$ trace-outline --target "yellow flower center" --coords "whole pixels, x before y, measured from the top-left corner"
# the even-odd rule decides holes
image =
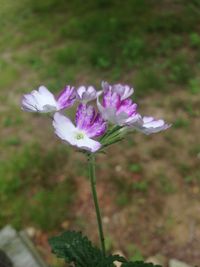
[[[77,134],[76,132],[76,137],[75,137],[77,140],[84,139],[84,134],[80,132],[78,132]]]

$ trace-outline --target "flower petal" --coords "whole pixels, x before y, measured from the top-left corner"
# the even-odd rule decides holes
[[[97,92],[93,86],[89,86],[87,89],[85,86],[80,86],[77,90],[77,98],[80,102],[85,103],[86,103],[95,99],[96,99],[97,95]]]
[[[106,108],[111,107],[117,109],[120,105],[120,96],[116,93],[115,92],[113,93],[109,90],[110,91],[104,92],[103,97],[103,106]]]
[[[124,100],[131,96],[134,92],[134,89],[132,88],[128,85],[117,84],[111,85],[108,83],[104,81],[102,82],[102,86],[104,93],[105,93],[109,91],[111,91],[113,93],[118,93],[116,94],[120,95],[121,100]]]
[[[82,103],[78,106],[76,114],[76,124],[79,129],[87,131],[87,130],[91,125],[95,117],[95,111],[94,107],[90,106],[85,105],[87,104],[82,104]]]
[[[124,125],[130,126],[135,124],[140,125],[143,123],[141,115],[139,113],[135,113],[137,114],[134,114],[131,116],[126,120],[126,124]]]
[[[90,137],[98,137],[104,134],[107,128],[107,123],[105,122],[100,114],[97,114],[93,123],[89,129],[87,131],[87,136]]]
[[[29,94],[26,94],[22,97],[21,106],[24,111],[33,112],[37,112],[36,101],[33,95]]]
[[[53,125],[56,135],[64,141],[71,144],[72,145],[77,147],[83,149],[93,152],[95,152],[101,147],[100,143],[94,140],[89,138],[85,133],[80,131],[79,129],[75,127],[71,121],[65,116],[57,112],[54,116]]]
[[[33,94],[37,100],[39,104],[43,107],[46,105],[51,106],[49,107],[54,107],[55,110],[57,105],[57,104],[53,94],[44,86],[40,86],[37,92],[35,89],[33,92]]]
[[[58,106],[58,110],[59,110],[71,107],[74,103],[76,99],[76,92],[74,87],[70,87],[68,84],[60,93],[57,99]]]
[[[103,107],[99,101],[98,97],[97,100],[97,105],[100,112],[104,120],[105,120],[117,125],[123,125],[129,117],[127,113],[124,112],[120,112],[118,115],[116,109],[117,108],[111,107],[106,107],[105,109],[104,105]]]
[[[82,96],[85,91],[86,91],[86,87],[84,86],[80,86],[77,90],[77,94],[80,100],[81,98],[82,100]]]
[[[91,152],[95,152],[100,149],[101,145],[100,142],[94,140],[90,138],[85,135],[83,139],[77,140],[76,145],[77,147],[87,150]]]
[[[117,84],[113,85],[112,88],[113,92],[114,92],[118,93],[121,97],[121,100],[124,100],[131,96],[134,92],[134,89],[127,85]]]
[[[132,124],[131,127],[133,127],[133,129],[135,129],[148,135],[154,133],[156,133],[167,129],[172,126],[171,125],[164,122],[165,121],[161,119],[157,120],[155,118],[151,117],[146,117],[146,116],[142,118],[142,122],[140,121],[137,122]]]
[[[55,99],[52,93],[48,91],[48,90],[46,87],[42,86],[40,86],[38,90],[33,90],[30,94],[26,94],[23,96],[21,106],[22,104],[22,109],[29,112],[40,112],[45,113],[55,111],[57,110],[57,104]]]
[[[132,102],[132,100],[130,99],[126,99],[122,101],[117,111],[118,114],[122,112],[124,112],[128,114],[128,116],[130,116],[137,113],[136,110],[137,112],[137,104]]]
[[[73,124],[70,119],[63,115],[57,112],[57,113],[54,114],[53,126],[55,130],[55,134],[60,138],[65,141],[71,144],[72,145],[76,145],[76,139],[74,138],[75,134],[76,128]]]

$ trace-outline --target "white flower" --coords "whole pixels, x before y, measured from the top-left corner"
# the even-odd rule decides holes
[[[152,117],[149,117],[145,116],[139,120],[128,127],[126,128],[129,130],[133,130],[135,129],[147,135],[154,133],[155,133],[168,129],[172,125],[165,123],[165,121],[161,119],[158,119],[158,120]]]
[[[100,114],[96,114],[95,110],[92,106],[88,106],[84,104],[80,104],[77,109],[76,116],[76,126],[72,123],[70,119],[63,115],[57,112],[54,116],[53,127],[54,125],[56,135],[60,138],[66,142],[70,143],[70,144],[79,148],[87,150],[91,152],[95,152],[100,149],[101,145],[98,141],[93,140],[92,137],[97,137],[104,134],[107,128],[106,123],[103,119]]]
[[[61,92],[57,98],[55,98],[53,94],[44,86],[40,86],[38,90],[34,90],[29,94],[25,94],[22,99],[22,105],[21,103],[22,108],[24,111],[45,113],[58,111],[63,109],[72,106],[76,99],[76,96],[74,87],[66,86]]]

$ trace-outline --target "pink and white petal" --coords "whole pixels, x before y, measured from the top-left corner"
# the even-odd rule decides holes
[[[143,118],[143,122],[146,123],[150,122],[156,119],[153,118],[155,117],[148,116],[144,116]]]
[[[94,153],[95,152],[101,148],[101,146],[100,142],[94,140],[90,138],[85,135],[83,139],[81,139],[77,140],[76,145],[78,147],[89,151]]]
[[[111,87],[109,83],[105,81],[102,81],[101,85],[103,90],[103,92],[105,92],[111,89]]]
[[[25,94],[22,99],[22,109],[26,111],[33,112],[45,112],[43,113],[55,111],[57,110],[57,104],[55,99],[52,93],[48,91],[48,90],[46,87],[42,86],[40,86],[38,90],[34,90],[29,94]]]
[[[34,99],[33,95],[29,94],[25,94],[22,98],[21,103],[21,107],[24,111],[33,112],[37,112],[36,104],[35,101],[35,97]]]
[[[59,94],[57,98],[57,109],[60,110],[71,107],[74,103],[76,100],[76,96],[77,98],[76,92],[74,87],[70,87],[68,84]]]
[[[112,86],[112,91],[118,93],[120,95],[121,99],[121,100],[125,100],[126,99],[133,94],[134,90],[134,89],[127,85],[117,84],[116,84]]]
[[[121,126],[126,124],[127,119],[128,121],[129,115],[128,114],[124,112],[120,112],[119,114],[115,114],[115,122],[112,123],[114,123]]]
[[[107,123],[102,117],[100,113],[99,112],[96,116],[94,121],[90,128],[87,131],[87,136],[91,138],[92,137],[98,137],[104,134],[107,128]]]
[[[112,108],[104,108],[101,104],[97,106],[99,107],[98,108],[104,120],[114,123],[116,123],[116,111],[115,109],[111,107]]]
[[[80,86],[77,90],[77,94],[80,99],[81,99],[83,94],[86,90],[86,87],[84,86]]]
[[[43,111],[43,107],[46,105],[53,106],[56,110],[57,104],[53,94],[50,92],[49,92],[47,88],[43,86],[40,86],[38,90],[34,90],[30,93],[34,96],[37,103],[37,106],[38,110]],[[43,112],[50,112],[47,109]]]
[[[129,87],[128,85],[123,86],[125,87],[125,91],[123,97],[122,95],[122,100],[123,100],[129,97],[134,93],[134,89]]]
[[[86,130],[91,126],[93,119],[94,121],[95,113],[95,108],[92,106],[88,106],[85,104],[81,103],[78,107],[76,113],[76,122],[77,128],[79,128],[81,130]]]
[[[137,113],[138,114],[135,114],[130,117],[126,120],[126,124],[130,126],[137,125],[142,125],[143,123],[141,115]]]
[[[93,86],[89,86],[87,90],[88,93],[91,94],[96,93],[96,91],[94,87]]]
[[[148,135],[152,134],[153,133],[157,133],[161,131],[163,131],[169,128],[170,126],[171,128],[171,125],[165,124],[164,125],[156,128],[151,127],[153,128],[147,128],[143,127],[140,131]]]
[[[164,121],[160,119],[161,120],[152,120],[154,121],[144,123],[143,127],[144,126],[146,128],[156,128],[161,127],[166,123]]]
[[[39,93],[44,94],[42,95],[50,96],[54,97],[52,93],[43,85],[41,85],[38,89]]]
[[[80,92],[82,93],[77,93],[77,98],[81,103],[86,104],[90,101],[91,101],[97,98],[97,93],[98,92],[94,91],[89,92],[88,89],[85,91]]]
[[[143,117],[143,123],[141,125],[137,125],[136,128],[139,131],[144,133],[148,135],[150,134],[159,132],[167,129],[172,126],[170,124],[166,124],[163,119],[156,120],[155,118],[151,117]]]
[[[132,115],[136,114],[137,106],[137,104],[132,102],[132,100],[130,99],[126,99],[122,101],[117,111],[117,113],[124,112],[128,114],[128,116],[132,116]]]
[[[128,117],[128,115],[124,112],[122,112],[118,114],[116,114],[116,109],[112,107],[108,107],[104,108],[97,99],[97,105],[100,112],[102,116],[105,121],[108,121],[114,124],[121,125],[123,124]]]
[[[60,138],[65,141],[71,144],[72,145],[76,145],[76,140],[74,136],[75,136],[76,127],[73,124],[70,119],[63,115],[57,112],[57,113],[54,114],[53,126],[55,130],[55,134]]]
[[[95,125],[93,126],[88,134],[89,137],[98,137],[102,135],[106,132],[107,128],[107,124],[105,121],[103,124],[99,125]]]
[[[103,101],[102,103],[105,108],[110,107],[114,107],[112,108],[118,109],[120,105],[121,102],[120,95],[115,92],[113,94],[110,90],[106,92],[103,95]]]
[[[48,103],[49,105],[56,106],[56,101],[54,95],[44,86],[40,86],[38,90],[38,91],[43,98],[44,102],[46,102],[46,104]]]

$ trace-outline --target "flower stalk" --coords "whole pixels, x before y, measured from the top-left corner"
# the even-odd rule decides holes
[[[88,156],[88,160],[89,174],[90,181],[92,193],[94,203],[95,207],[96,214],[98,226],[99,235],[102,251],[103,255],[106,256],[105,241],[103,230],[101,215],[99,206],[98,201],[98,199],[96,189],[96,183],[95,166],[95,158],[94,154],[90,153]]]

